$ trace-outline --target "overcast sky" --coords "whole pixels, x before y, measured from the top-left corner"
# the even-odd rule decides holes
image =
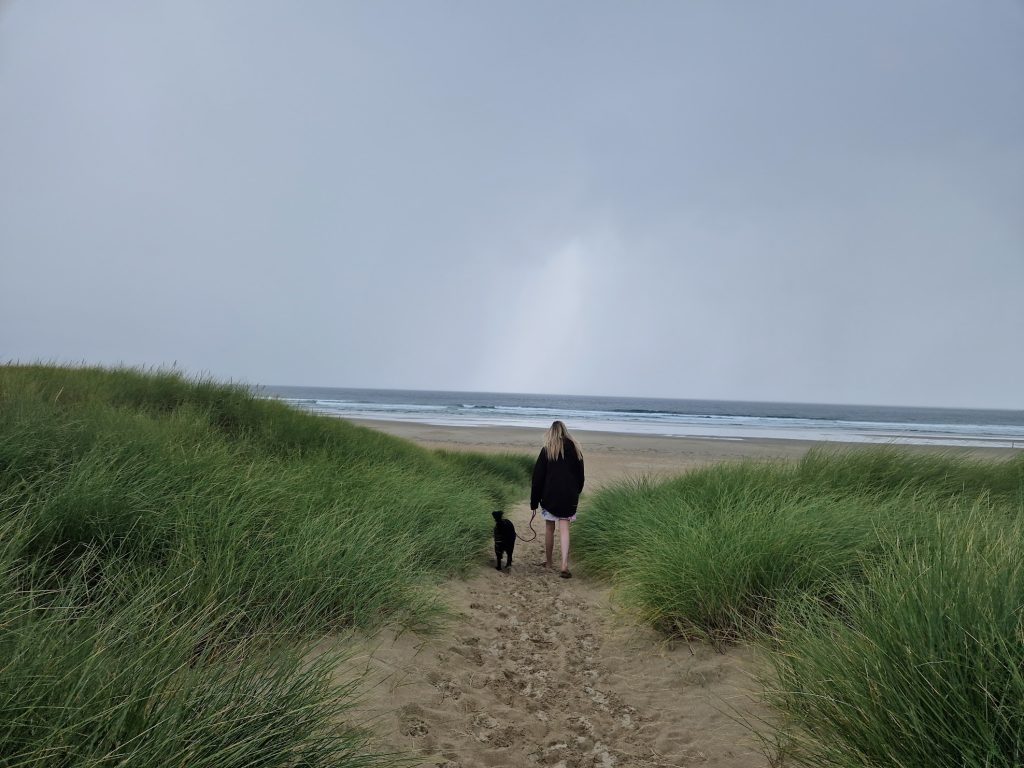
[[[656,396],[723,399],[1024,408],[1024,4],[1019,0],[807,2],[448,2],[58,1],[0,0],[0,359],[167,365],[253,383]]]

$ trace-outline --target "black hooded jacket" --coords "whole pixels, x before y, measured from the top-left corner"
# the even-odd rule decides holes
[[[567,518],[576,513],[579,496],[584,486],[584,464],[571,440],[565,440],[562,459],[548,460],[546,449],[542,448],[535,464],[533,472],[530,509],[536,510],[539,505],[556,517]]]

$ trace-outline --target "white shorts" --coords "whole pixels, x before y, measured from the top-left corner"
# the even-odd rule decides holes
[[[574,514],[570,517],[566,518],[560,518],[552,514],[542,507],[540,507],[541,515],[544,520],[549,521],[555,522],[559,520],[567,520],[570,522],[576,521],[576,514]]]

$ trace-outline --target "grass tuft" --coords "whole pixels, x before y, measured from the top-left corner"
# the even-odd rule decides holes
[[[331,658],[302,662],[311,638],[346,627],[375,627],[383,622],[428,623],[438,614],[438,602],[428,585],[463,571],[479,556],[490,529],[490,509],[522,493],[528,480],[529,458],[445,455],[342,421],[305,414],[278,402],[256,398],[246,387],[187,379],[178,373],[6,365],[0,368],[0,693],[0,765],[364,766],[392,764],[393,758],[372,754],[366,735],[343,725],[353,690],[330,680]]]
[[[959,455],[877,449],[848,451],[811,451],[798,465],[743,463],[710,467],[661,484],[638,479],[605,489],[592,498],[574,542],[589,567],[612,580],[626,600],[665,632],[725,642],[746,639],[760,643],[774,672],[764,679],[769,697],[782,714],[773,731],[762,735],[796,764],[819,766],[1019,766],[1024,750],[1024,557],[1019,544],[1024,528],[1024,455],[1002,462],[979,462]]]

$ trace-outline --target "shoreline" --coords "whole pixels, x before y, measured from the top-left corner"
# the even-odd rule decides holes
[[[818,441],[774,438],[749,438],[677,437],[583,430],[574,430],[570,429],[582,446],[586,462],[588,478],[596,486],[626,478],[642,476],[665,477],[724,461],[796,461],[811,449],[852,450],[877,449],[880,445],[857,442]],[[522,453],[534,456],[543,442],[544,428],[492,426],[443,426],[407,421],[348,418],[350,422],[413,441],[426,448],[487,453]],[[974,458],[990,460],[1008,459],[1021,453],[1022,448],[915,445],[893,445],[900,450],[966,454]]]
[[[370,390],[315,387],[265,387],[258,396],[281,400],[314,413],[375,422],[394,421],[444,427],[545,429],[553,418],[561,418],[576,432],[618,433],[670,438],[801,441],[846,443],[1024,449],[1024,411],[942,408],[721,401],[711,400],[665,400],[644,398],[457,392]]]

